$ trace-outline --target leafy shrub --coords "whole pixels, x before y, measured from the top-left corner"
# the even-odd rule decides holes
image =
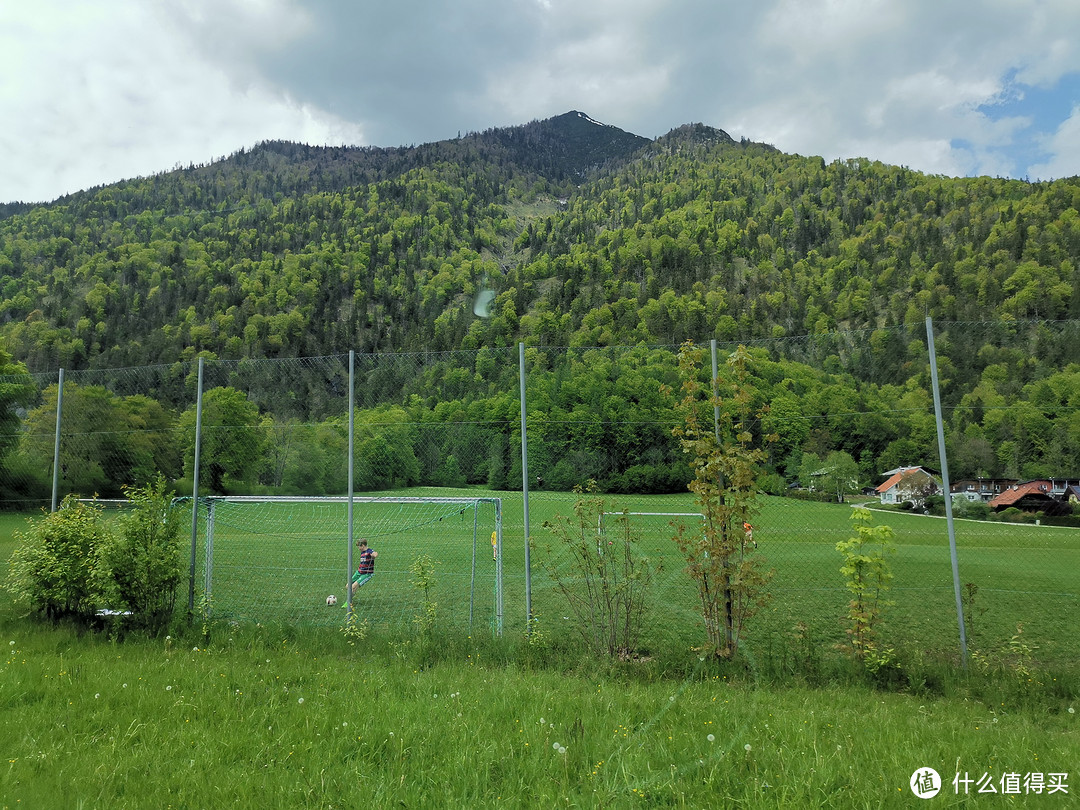
[[[164,630],[172,618],[178,589],[182,576],[182,512],[172,505],[171,493],[167,492],[163,478],[159,477],[155,482],[144,487],[132,487],[125,490],[132,507],[119,520],[119,532],[109,536],[100,544],[96,569],[98,588],[111,607],[131,612],[127,623],[155,634]]]
[[[836,550],[841,553],[844,562],[839,571],[844,575],[846,587],[851,596],[847,618],[850,624],[847,630],[853,655],[873,672],[887,665],[891,654],[890,648],[878,648],[875,642],[876,630],[885,607],[890,604],[884,596],[890,587],[893,576],[885,556],[896,551],[892,528],[886,525],[872,526],[872,517],[869,509],[857,507],[850,513],[855,535],[836,544]]]
[[[29,602],[31,609],[54,619],[69,617],[86,620],[93,616],[99,603],[95,572],[99,549],[111,540],[109,532],[101,517],[103,507],[96,503],[83,503],[74,495],[68,495],[58,510],[32,522],[27,530],[14,533],[17,545],[9,561],[9,574],[6,587],[17,599]]]
[[[596,654],[626,660],[634,658],[649,604],[648,597],[655,566],[636,550],[637,540],[626,512],[612,517],[610,532],[603,528],[607,505],[603,499],[595,496],[595,482],[589,481],[588,490],[577,487],[573,518],[559,516],[543,524],[559,541],[558,547],[547,547],[547,559],[542,563],[557,588],[566,598],[577,628],[586,646]]]

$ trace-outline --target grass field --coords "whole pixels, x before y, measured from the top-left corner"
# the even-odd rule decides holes
[[[969,648],[974,651],[1000,651],[1021,646],[1035,658],[1049,664],[1077,659],[1075,628],[1080,622],[1080,530],[1028,525],[956,521],[956,538]],[[316,515],[309,504],[284,504],[216,519],[212,608],[219,617],[337,625],[343,608],[326,609],[326,594],[343,595],[347,573],[344,506],[325,507],[333,514]],[[398,505],[356,504],[354,535],[369,537],[380,554],[376,578],[357,594],[357,614],[383,629],[407,625],[419,611],[422,595],[411,583],[410,566],[419,555],[429,555],[435,565],[433,598],[445,622],[478,632],[496,629],[495,570],[488,539],[494,526],[493,508],[484,505],[474,523],[472,509],[462,513],[455,507],[404,508]],[[755,620],[745,641],[747,654],[789,656],[799,644],[842,645],[848,601],[835,544],[851,535],[850,506],[765,497],[754,521],[758,553],[773,572],[770,603]],[[959,662],[960,640],[946,522],[938,518],[895,512],[876,512],[874,520],[894,529],[896,552],[888,558],[894,577],[880,636],[885,645],[900,645]],[[642,644],[651,651],[685,651],[702,640],[696,593],[671,540],[673,517],[632,517],[641,550],[662,568],[654,580]],[[534,544],[531,589],[533,611],[543,632],[556,639],[573,637],[565,602],[538,561],[561,558],[554,535],[543,528],[543,521],[572,513],[572,495],[542,492],[530,498],[530,528]],[[523,632],[526,624],[523,516],[520,495],[502,498],[503,629],[512,636]],[[694,513],[691,496],[611,497],[610,511]],[[497,494],[479,490],[428,490],[431,496],[487,497]],[[200,537],[200,573],[205,541]],[[418,496],[426,492],[411,490],[401,495]]]
[[[565,650],[534,649],[510,631],[502,639],[441,624],[438,646],[426,648],[407,626],[354,640],[331,628],[217,620],[164,638],[115,637],[27,620],[0,590],[0,745],[0,808],[81,808],[628,807],[906,807],[918,803],[908,784],[913,772],[932,766],[942,777],[942,792],[929,806],[1075,806],[1080,756],[1080,683],[1057,683],[1051,671],[1036,673],[1037,687],[1014,670],[984,680],[946,669],[936,689],[883,692],[864,683],[769,686],[751,669],[691,661],[680,668],[661,661],[608,665]],[[769,543],[825,547],[827,539],[770,536],[769,507],[786,514],[787,504],[768,504],[761,517],[761,553],[775,553]],[[1,516],[0,561],[11,553],[10,533],[23,519]],[[534,515],[569,509],[569,500],[539,500]],[[911,552],[915,571],[928,562],[913,552],[933,543],[906,543],[897,556]],[[1005,550],[1003,536],[978,546]],[[379,576],[398,565],[388,553]],[[836,518],[832,530],[842,534],[847,516]],[[1035,776],[1043,778],[1042,793],[1032,793]],[[979,795],[980,781],[998,792]],[[1042,536],[1033,529],[1028,549]]]

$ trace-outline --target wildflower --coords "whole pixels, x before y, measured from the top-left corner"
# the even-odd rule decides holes
[[[17,643],[13,640],[9,642],[9,646],[15,646],[16,644]]]
[[[711,733],[707,735],[707,741],[711,743],[715,741],[715,736]]]

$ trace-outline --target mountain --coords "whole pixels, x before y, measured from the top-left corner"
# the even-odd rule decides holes
[[[582,112],[572,111],[552,118],[512,127],[494,128],[453,139],[407,147],[320,147],[285,141],[266,141],[209,165],[194,165],[150,177],[151,193],[144,201],[148,207],[178,212],[223,197],[234,202],[255,197],[297,196],[322,192],[339,192],[352,187],[394,179],[418,168],[450,162],[471,166],[482,164],[505,180],[510,174],[560,185],[580,180],[587,172],[625,160],[652,142],[648,139],[599,122]],[[73,206],[77,209],[103,192],[142,188],[148,181],[142,177],[67,195],[42,207]],[[0,221],[30,211],[34,206],[23,203],[0,205]],[[169,186],[170,196],[154,196],[155,187]],[[178,184],[168,181],[177,175],[184,181]]]
[[[0,345],[32,371],[169,368],[172,376],[155,391],[162,423],[184,407],[181,361],[340,356],[402,354],[436,358],[422,375],[381,369],[364,392],[366,407],[415,407],[417,421],[452,412],[456,421],[507,424],[506,392],[516,390],[516,366],[490,364],[491,352],[524,342],[551,364],[539,386],[552,418],[567,425],[557,444],[547,436],[551,464],[604,457],[610,486],[641,490],[638,467],[651,469],[648,487],[669,488],[677,466],[657,381],[671,381],[671,355],[647,347],[692,342],[749,343],[765,368],[754,384],[782,439],[773,469],[790,471],[799,453],[848,452],[870,477],[875,468],[932,462],[936,439],[929,405],[925,317],[942,324],[937,347],[960,475],[1080,475],[1080,431],[1070,419],[1080,394],[1080,178],[1043,182],[931,176],[865,159],[836,160],[789,155],[702,124],[685,124],[652,141],[572,112],[549,119],[408,148],[323,148],[271,141],[219,161],[90,190],[43,206],[7,209],[0,223]],[[283,365],[244,389],[254,408],[276,421],[326,418],[326,379]],[[43,444],[22,450],[27,465],[51,457],[48,401],[27,404]],[[475,316],[472,303],[481,287],[495,292],[488,319]],[[635,346],[613,363],[578,349]],[[308,385],[304,396],[278,396],[294,370]],[[624,425],[619,442],[575,425]],[[559,485],[581,483],[591,471],[565,467]],[[514,443],[504,430],[482,442],[505,450]],[[497,466],[502,482],[512,469],[508,450]],[[493,479],[478,468],[464,475],[468,483]],[[454,458],[484,458],[462,445]],[[246,372],[274,364],[235,363]]]
[[[224,358],[476,347],[526,341],[549,344],[670,343],[687,339],[749,340],[843,329],[876,329],[917,322],[927,313],[941,320],[1080,316],[1077,179],[1038,184],[986,178],[942,178],[864,160],[834,161],[788,155],[702,124],[683,125],[652,141],[573,111],[548,119],[413,147],[319,147],[270,141],[217,162],[115,184],[28,209],[11,208],[0,222],[0,336],[16,358],[34,368],[122,366],[164,362],[205,351]],[[911,358],[903,347],[872,368],[854,368],[853,374],[881,381],[903,381]],[[469,298],[486,278],[498,294],[492,320],[476,320]],[[959,359],[974,374],[981,364]]]

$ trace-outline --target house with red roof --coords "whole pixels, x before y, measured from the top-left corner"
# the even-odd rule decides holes
[[[886,480],[875,489],[882,504],[898,504],[910,501],[920,507],[927,496],[941,490],[941,484],[933,473],[920,466],[914,467],[901,467],[884,473]]]
[[[1046,479],[1038,479],[1016,483],[990,500],[988,505],[997,512],[1012,507],[1031,512],[1044,512],[1050,515],[1070,512],[1071,507],[1067,500],[1060,497],[1053,482]]]

